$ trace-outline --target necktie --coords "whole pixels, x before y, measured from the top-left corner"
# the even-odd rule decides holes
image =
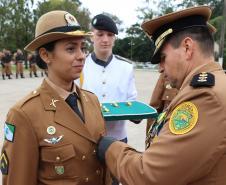
[[[74,93],[72,94],[71,94],[67,97],[65,101],[68,103],[68,104],[73,110],[81,119],[84,123],[84,121],[83,117],[78,107],[77,100],[78,98],[76,94]]]

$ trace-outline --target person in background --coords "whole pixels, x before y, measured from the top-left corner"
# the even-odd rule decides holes
[[[5,72],[4,72],[8,78],[9,79],[13,79],[11,78],[12,72],[11,67],[12,55],[10,51],[11,50],[3,49],[3,53],[4,55],[2,59],[3,65],[5,66],[4,70],[5,68]]]
[[[2,79],[5,80],[5,66],[3,60],[2,60],[4,56],[4,53],[2,52],[0,52],[0,61],[2,68],[1,72],[2,74]]]
[[[173,99],[160,118],[154,123],[147,139],[147,149],[143,152],[139,152],[125,143],[121,142],[109,137],[102,137],[99,143],[97,152],[99,159],[105,163],[115,177],[124,185],[215,185],[225,185],[226,181],[225,170],[226,172],[226,116],[225,112],[226,108],[226,76],[220,64],[214,61],[214,45],[213,34],[214,30],[212,26],[208,24],[211,14],[211,8],[207,6],[198,6],[167,14],[144,22],[141,26],[146,33],[152,38],[155,44],[156,48],[151,60],[153,64],[160,64],[159,70],[170,83],[174,87],[178,89],[178,93]]]
[[[85,65],[83,71],[83,84],[79,84],[82,88],[90,91],[96,94],[98,98],[101,103],[106,102],[118,102],[131,101],[136,99],[137,94],[134,77],[133,66],[128,60],[113,54],[112,51],[118,30],[116,25],[114,21],[109,17],[103,14],[99,14],[94,16],[91,22],[92,29],[93,33],[91,40],[93,43],[94,51],[86,57]],[[119,121],[106,121],[107,135],[115,138],[123,142],[127,143],[126,121],[121,120]],[[113,184],[118,184],[115,178]]]
[[[82,30],[78,22],[73,15],[65,11],[51,11],[41,16],[36,25],[35,38],[24,49],[31,52],[36,51],[37,57],[37,64],[45,69],[48,68],[48,75],[39,87],[14,105],[9,111],[4,128],[4,143],[0,159],[3,185],[70,185],[74,184],[79,185],[111,185],[111,179],[106,167],[97,160],[96,153],[97,143],[101,136],[105,134],[105,127],[99,104],[98,98],[92,93],[81,89],[73,83],[79,77],[84,65],[85,57],[85,38],[90,35]]]
[[[21,76],[19,77],[24,78],[24,65],[23,67],[24,57],[23,52],[19,49],[17,49],[17,51],[14,55],[15,62],[16,66],[16,78],[18,78],[19,73],[20,75]]]
[[[29,75],[32,79],[33,74],[32,76],[32,72],[36,78],[37,76],[38,78],[37,71],[36,62],[36,58],[34,53],[29,53],[27,58],[29,62]]]
[[[172,87],[169,81],[165,78],[164,77],[163,73],[161,73],[155,87],[153,91],[149,105],[153,107],[157,110],[158,114],[160,114],[168,107],[170,103],[177,94],[178,90],[176,88]],[[146,131],[146,135],[147,135],[149,130],[150,130],[152,124],[154,123],[155,119],[148,119],[147,122]]]

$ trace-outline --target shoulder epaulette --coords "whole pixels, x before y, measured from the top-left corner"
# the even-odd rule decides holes
[[[22,106],[27,102],[40,94],[39,91],[35,90],[33,91],[26,96],[20,101],[20,105]]]
[[[205,72],[204,72],[194,75],[191,81],[190,86],[195,87],[193,88],[200,87],[210,87],[215,85],[215,76],[213,74]]]
[[[118,55],[114,55],[116,56],[114,57],[118,59],[129,63],[132,64],[132,61],[126,58],[122,57]]]
[[[81,91],[87,92],[93,94],[95,93],[92,92],[81,88]]]

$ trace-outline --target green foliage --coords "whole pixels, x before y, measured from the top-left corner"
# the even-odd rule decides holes
[[[4,48],[10,49],[10,50],[14,51],[18,48],[23,49],[34,37],[35,24],[40,16],[45,13],[52,10],[65,10],[69,12],[75,16],[80,24],[84,28],[82,29],[88,30],[90,19],[90,13],[87,9],[83,9],[80,7],[81,3],[79,0],[46,0],[40,1],[34,6],[34,0],[0,0],[0,31],[1,35],[0,46],[0,51]]]
[[[33,5],[33,0],[1,0],[0,3],[0,30],[1,36],[0,49],[6,48],[14,51],[18,48],[24,49],[22,48],[25,46],[32,36],[32,35],[34,28],[32,12],[30,11],[30,7],[34,6]]]
[[[222,15],[223,9],[223,0],[183,0],[181,4],[177,5],[180,7],[186,8],[188,7],[200,5],[209,5],[212,9],[213,10],[212,14],[212,18],[214,18],[218,16]]]
[[[50,11],[55,10],[63,10],[67,11],[73,15],[74,15],[77,20],[84,30],[88,30],[89,26],[90,18],[90,12],[86,9],[81,9],[80,6],[81,5],[80,1],[76,0],[45,0],[42,2],[38,2],[37,7],[37,8],[34,13],[35,17],[35,21],[36,20],[42,15]]]
[[[126,32],[128,36],[123,39],[119,39],[117,40],[113,51],[117,54],[130,59],[134,61],[143,62],[145,62],[150,61],[152,53],[154,48],[152,43],[145,34],[140,27],[140,26],[138,23],[131,26],[131,27],[126,30]]]

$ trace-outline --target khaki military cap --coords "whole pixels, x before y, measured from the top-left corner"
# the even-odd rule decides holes
[[[41,46],[48,43],[61,39],[72,37],[86,36],[90,36],[91,34],[90,32],[86,33],[85,31],[82,31],[80,26],[78,22],[74,16],[69,13],[65,11],[50,11],[40,17],[36,25],[35,35],[35,39],[28,44],[25,48],[25,50],[29,51],[33,51],[37,49]]]
[[[179,11],[167,14],[151,20],[145,21],[141,26],[145,33],[154,41],[155,45],[156,48],[152,57],[151,63],[156,64],[160,62],[159,52],[161,48],[163,45],[164,41],[168,36],[172,34],[183,30],[187,28],[196,27],[207,27],[212,33],[216,31],[215,27],[210,24],[207,22],[210,18],[212,12],[210,7],[208,6],[197,6],[199,7],[194,7]]]

